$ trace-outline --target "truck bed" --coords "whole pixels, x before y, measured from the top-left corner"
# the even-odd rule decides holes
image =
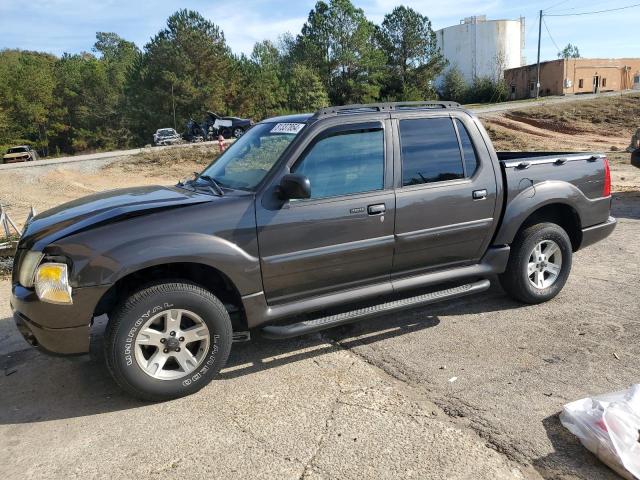
[[[567,159],[581,159],[585,157],[589,157],[600,156],[595,154],[592,152],[543,152],[537,151],[533,152],[523,151],[514,152],[508,151],[496,151],[499,161],[522,160],[546,160],[562,158]]]
[[[528,203],[532,202],[542,206],[546,203],[564,203],[573,206],[581,219],[581,228],[603,223],[609,218],[610,200],[603,198],[603,194],[607,161],[605,155],[591,152],[495,152],[500,162],[505,188],[505,211],[510,212],[523,208]],[[564,189],[563,184],[569,187]]]

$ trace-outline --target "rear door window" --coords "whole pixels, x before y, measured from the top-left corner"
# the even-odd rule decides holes
[[[400,120],[400,135],[402,154],[402,180],[403,186],[408,186],[461,179],[465,177],[460,146],[452,119],[448,117]]]
[[[478,165],[477,155],[467,129],[459,119],[454,119],[458,130],[462,150],[465,169],[465,173],[467,177],[472,177],[476,172]]]

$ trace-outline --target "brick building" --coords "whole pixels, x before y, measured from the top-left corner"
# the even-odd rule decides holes
[[[561,95],[625,90],[640,87],[640,58],[602,59],[597,59],[577,58],[579,59],[560,59],[540,63],[540,96]],[[505,70],[504,75],[505,81],[510,90],[510,98],[514,100],[535,97],[536,93],[537,64],[524,66]]]

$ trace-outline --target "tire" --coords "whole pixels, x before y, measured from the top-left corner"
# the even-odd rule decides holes
[[[237,127],[233,130],[233,137],[237,139],[241,137],[245,132],[243,128]]]
[[[212,293],[198,286],[180,280],[149,285],[134,293],[115,309],[108,325],[105,337],[105,357],[108,369],[115,380],[126,392],[140,399],[150,401],[162,401],[186,396],[197,392],[209,383],[226,363],[232,343],[232,328],[229,315],[222,303]]]
[[[499,275],[499,280],[502,287],[512,298],[527,304],[538,304],[551,300],[562,290],[570,274],[572,262],[572,244],[565,230],[556,224],[550,223],[542,223],[529,227],[518,233],[512,245],[511,252],[506,270],[503,274]],[[537,254],[534,258],[534,247],[541,250],[535,250]]]

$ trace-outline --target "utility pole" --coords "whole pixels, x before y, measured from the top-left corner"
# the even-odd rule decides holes
[[[172,104],[173,116],[174,126],[174,130],[177,130],[176,117],[175,103],[174,94],[174,89],[173,82],[171,86]]]
[[[540,10],[539,15],[539,34],[538,39],[537,62],[537,70],[536,93],[536,99],[538,99],[540,95],[540,61],[541,39],[541,31],[543,15],[543,10]]]

